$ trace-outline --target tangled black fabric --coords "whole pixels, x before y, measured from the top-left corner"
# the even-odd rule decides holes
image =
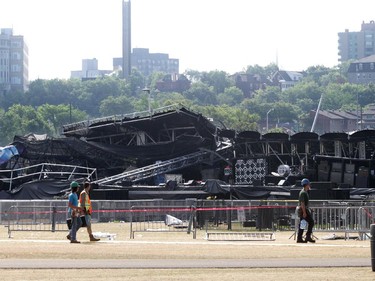
[[[49,179],[42,180],[37,180],[29,182],[22,184],[11,192],[3,190],[0,193],[0,199],[13,199],[20,200],[25,199],[23,200],[40,199],[47,199],[60,198],[65,195],[69,188],[69,182],[65,180]]]

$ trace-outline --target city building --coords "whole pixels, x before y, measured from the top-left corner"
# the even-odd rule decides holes
[[[347,29],[343,32],[338,33],[338,49],[339,61],[342,62],[350,60],[356,60],[373,55],[375,54],[375,21],[371,21],[368,23],[363,22],[360,31],[351,32]]]
[[[149,76],[154,72],[161,72],[174,75],[179,73],[179,60],[177,59],[169,58],[169,55],[164,53],[150,53],[148,48],[133,48],[133,52],[131,54],[131,67],[136,69],[145,76]],[[122,66],[123,62],[122,58],[113,58],[113,68],[116,69],[120,66]]]
[[[13,28],[2,28],[0,34],[0,92],[6,92],[11,90],[20,91],[27,91],[29,82],[28,73],[28,48],[23,36],[19,35],[13,35]]]
[[[375,104],[368,106],[364,110],[360,110],[359,126],[359,129],[375,129]]]
[[[318,115],[316,124],[314,132],[321,134],[332,132],[347,132],[347,133],[359,130],[368,129],[375,129],[375,105],[370,105],[365,110],[361,109],[357,111],[326,110],[320,110]],[[317,111],[312,110],[309,117],[314,118]]]
[[[364,84],[375,83],[375,55],[371,55],[371,56],[366,57],[350,63],[348,70],[347,77],[348,75],[348,81],[351,83],[360,84]]]
[[[113,70],[99,70],[98,67],[98,60],[95,58],[91,59],[83,59],[82,62],[82,70],[71,71],[71,78],[76,78],[84,80],[87,79],[93,79],[107,75],[113,73]]]
[[[149,53],[149,50],[145,48],[134,48],[132,53],[131,40],[131,0],[123,0],[122,5],[122,58],[113,58],[113,69],[122,69],[122,74],[123,78],[128,78],[131,73],[131,69],[135,68],[145,76],[148,76],[154,72],[162,72],[173,75],[179,73],[179,59],[170,59],[168,54],[160,53]]]
[[[260,89],[265,89],[267,85],[268,86],[272,86],[273,84],[266,76],[262,75],[255,74],[241,73],[237,73],[233,75],[232,74],[231,78],[234,79],[236,87],[240,89],[243,93],[244,97],[249,98],[251,98],[255,92],[256,91]]]
[[[274,85],[278,85],[280,87],[281,91],[284,91],[294,86],[300,81],[302,80],[304,76],[304,72],[279,70],[280,71],[275,72],[271,78],[272,82],[273,80]]]
[[[176,75],[167,74],[160,80],[156,82],[156,89],[161,92],[176,92],[181,93],[189,89],[190,89],[191,83],[187,78],[185,75],[180,75],[174,74]]]

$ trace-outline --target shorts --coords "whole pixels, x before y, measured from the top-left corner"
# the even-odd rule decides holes
[[[85,216],[86,225],[87,227],[91,226],[91,215],[85,215],[84,218]]]

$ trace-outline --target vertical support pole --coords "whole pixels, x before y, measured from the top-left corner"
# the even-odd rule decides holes
[[[55,206],[53,206],[52,209],[52,230],[50,231],[55,232],[56,228],[56,217],[57,211]]]
[[[232,194],[232,187],[230,184],[230,207],[232,207],[228,210],[227,211],[228,228],[228,230],[232,230],[232,209],[233,205]]]
[[[130,239],[134,239],[133,226],[133,205],[130,209]]]
[[[371,242],[371,259],[372,271],[375,272],[375,224],[371,224],[370,226]]]

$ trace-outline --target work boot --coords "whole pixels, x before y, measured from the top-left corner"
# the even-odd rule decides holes
[[[90,236],[89,234],[90,240],[90,241],[97,242],[95,241],[100,241],[100,239],[96,238],[91,234]]]
[[[315,240],[310,237],[306,237],[305,241],[308,242],[313,243],[317,242]]]

